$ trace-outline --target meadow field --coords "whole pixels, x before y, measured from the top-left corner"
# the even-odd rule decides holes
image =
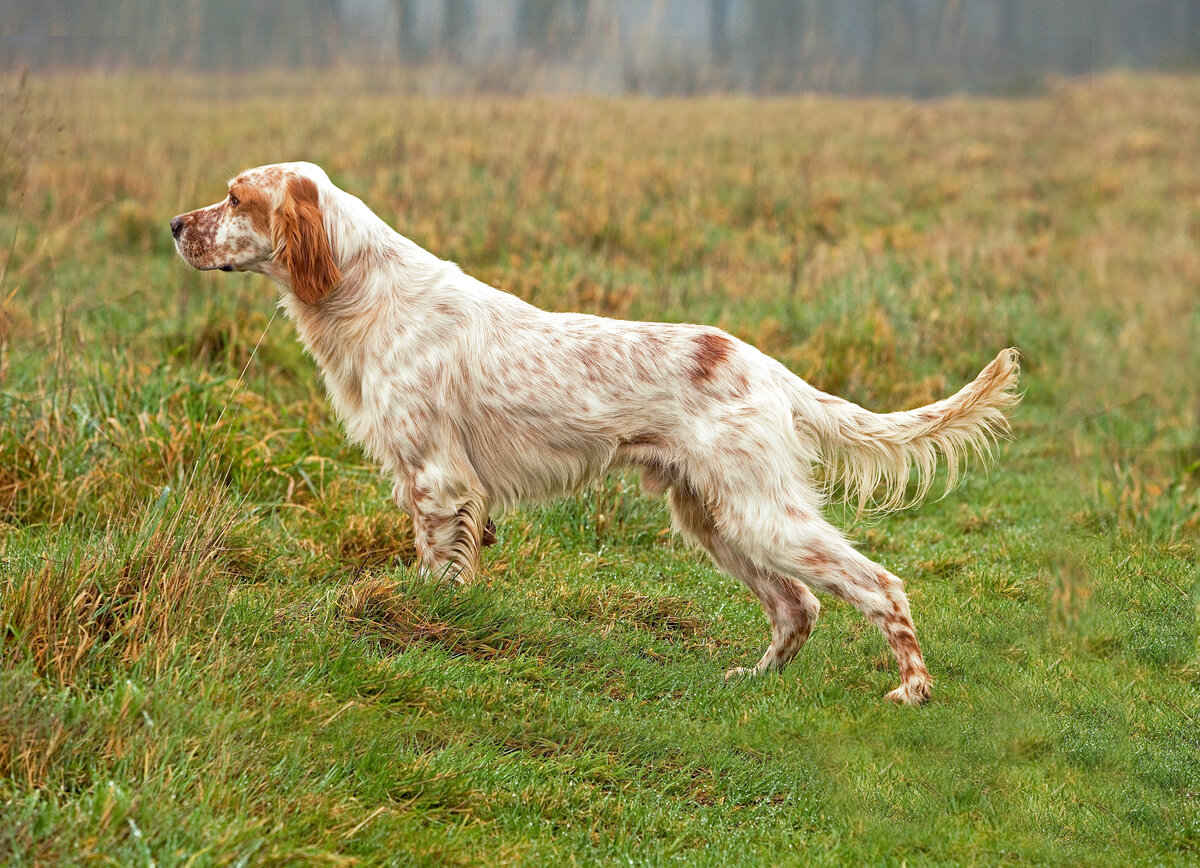
[[[1195,864],[1200,858],[1200,660],[1195,543],[1200,517],[1200,78],[1122,76],[1052,83],[1037,97],[919,102],[808,96],[784,99],[412,98],[385,76],[345,72],[241,78],[70,74],[0,77],[0,863],[20,865],[496,865]],[[828,599],[809,643],[785,673],[726,684],[722,672],[757,660],[769,637],[758,602],[670,533],[666,506],[620,475],[574,499],[503,513],[479,583],[463,591],[421,581],[412,565],[411,523],[389,503],[390,485],[344,440],[317,378],[264,277],[193,272],[174,255],[167,220],[224,196],[224,181],[248,165],[311,159],[406,235],[482,279],[549,309],[719,325],[776,357],[816,386],[881,411],[914,407],[954,392],[1006,345],[1022,349],[1024,397],[995,461],[946,497],[889,517],[837,516],[865,552],[905,579],[934,685],[934,701],[918,710],[884,702],[898,677],[882,637],[855,609]]]

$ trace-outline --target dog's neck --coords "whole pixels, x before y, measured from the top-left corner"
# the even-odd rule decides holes
[[[333,187],[322,190],[321,207],[332,250],[343,280],[315,304],[305,304],[291,291],[287,274],[269,274],[280,287],[280,305],[296,325],[298,337],[321,371],[334,406],[344,422],[354,415],[362,403],[362,375],[365,357],[380,357],[380,341],[394,342],[402,339],[422,319],[421,310],[429,301],[429,287],[439,283],[439,276],[447,269],[457,269],[393,230],[357,198]]]
[[[327,291],[316,304],[305,304],[291,290],[289,275],[280,268],[266,271],[280,288],[281,305],[289,317],[296,322],[302,342],[322,364],[329,355],[320,345],[323,341],[358,344],[364,336],[359,329],[378,328],[380,318],[392,315],[396,308],[403,308],[431,270],[443,263],[395,231],[356,197],[328,184],[321,184],[320,204],[324,225],[334,259],[342,275],[340,283]]]

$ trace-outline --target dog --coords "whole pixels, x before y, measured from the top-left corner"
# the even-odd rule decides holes
[[[356,197],[340,189],[313,163],[295,162],[252,168],[233,178],[223,201],[172,218],[170,226],[179,255],[195,269],[262,273],[277,284],[280,303],[318,367],[346,434],[390,475],[395,503],[413,518],[416,548],[425,570],[469,583],[479,568],[481,547],[495,541],[492,509],[569,494],[619,468],[638,468],[645,490],[668,498],[674,527],[758,596],[771,626],[771,644],[755,666],[731,668],[726,677],[780,670],[797,654],[815,624],[821,605],[809,586],[853,604],[883,632],[897,663],[902,683],[886,696],[898,704],[920,704],[930,698],[930,682],[901,580],[854,549],[821,512],[833,491],[867,509],[890,510],[917,503],[928,491],[939,456],[950,466],[948,490],[972,452],[987,458],[996,439],[1009,433],[1005,413],[1016,403],[1019,354],[1006,348],[954,396],[910,411],[878,414],[812,387],[775,360],[717,328],[699,325],[629,322],[576,313],[549,313],[477,280],[397,233]]]

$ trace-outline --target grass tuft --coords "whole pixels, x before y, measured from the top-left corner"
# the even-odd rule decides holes
[[[358,634],[370,637],[382,647],[403,652],[419,643],[437,644],[453,655],[462,655],[481,660],[520,654],[525,640],[507,621],[503,613],[486,594],[459,592],[440,581],[419,579],[408,584],[382,578],[368,578],[355,583],[344,591],[339,601],[339,613]]]
[[[5,661],[17,665],[26,660],[38,674],[61,685],[74,684],[82,672],[104,671],[95,658],[106,659],[113,665],[144,664],[156,669],[169,659],[191,625],[211,615],[212,593],[217,579],[239,573],[238,552],[227,545],[228,534],[235,521],[224,504],[179,497],[174,503],[166,491],[158,503],[146,509],[137,525],[129,530],[111,526],[81,548],[64,546],[50,555],[23,557],[25,567],[11,572],[0,588],[0,631],[4,636]]]

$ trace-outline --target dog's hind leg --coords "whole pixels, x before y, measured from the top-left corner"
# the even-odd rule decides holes
[[[918,643],[903,583],[898,577],[855,550],[840,535],[836,541],[822,540],[820,544],[811,546],[801,558],[802,574],[815,585],[856,606],[881,630],[897,663],[902,684],[887,694],[888,700],[900,704],[917,705],[927,701],[931,694],[931,680]]]
[[[726,672],[726,678],[781,669],[788,664],[807,640],[819,614],[820,604],[815,595],[800,581],[756,565],[727,541],[716,526],[708,507],[699,496],[684,484],[676,484],[670,491],[671,511],[676,528],[687,537],[708,551],[716,564],[748,586],[759,599],[771,625],[772,641],[759,662],[752,668],[736,667]]]
[[[816,510],[789,506],[781,510],[785,518],[766,529],[736,513],[725,517],[731,526],[727,534],[748,552],[753,561],[790,576],[801,577],[818,590],[827,592],[854,605],[881,630],[896,660],[903,683],[887,695],[888,700],[901,704],[921,704],[930,698],[930,678],[916,636],[907,597],[900,579],[853,548],[837,529],[824,520]]]

